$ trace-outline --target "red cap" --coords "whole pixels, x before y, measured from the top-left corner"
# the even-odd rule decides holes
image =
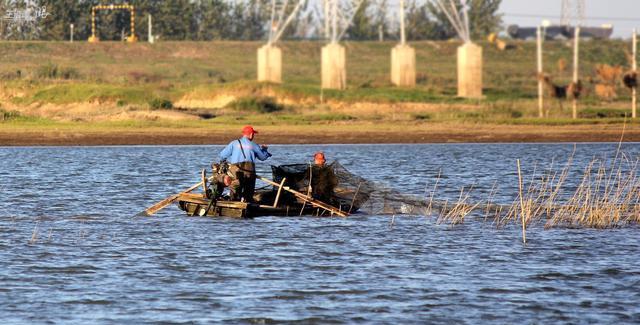
[[[242,134],[245,135],[257,134],[258,132],[252,126],[248,125],[246,126],[244,126],[242,130]]]

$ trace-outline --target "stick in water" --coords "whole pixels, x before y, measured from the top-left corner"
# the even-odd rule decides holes
[[[522,233],[523,243],[526,244],[526,224],[525,211],[523,195],[523,188],[521,172],[520,164],[520,160],[518,158],[517,161],[518,174],[519,188],[519,192],[521,209],[522,231]]]
[[[151,206],[144,211],[138,214],[139,215],[151,216],[174,202],[178,199],[180,195],[191,192],[200,186],[203,182],[202,181],[196,184],[195,184],[181,193],[175,194],[164,199]]]

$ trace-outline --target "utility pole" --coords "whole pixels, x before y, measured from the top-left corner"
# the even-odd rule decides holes
[[[544,101],[543,82],[542,78],[543,76],[542,39],[542,27],[538,25],[537,30],[537,60],[538,82],[538,104],[539,118],[544,118]]]
[[[584,23],[585,15],[585,11],[586,7],[585,0],[562,0],[561,15],[561,19],[560,24],[563,26],[580,26]]]
[[[633,73],[636,73],[637,69],[637,30],[635,29],[633,30],[632,41],[632,69]],[[637,86],[632,88],[632,118],[636,118],[637,117],[636,113],[637,109]]]
[[[152,44],[156,41],[155,40],[152,31],[152,17],[150,13],[148,16],[148,42]]]
[[[573,72],[573,83],[575,87],[578,87],[579,78],[578,74],[579,66],[579,50],[580,30],[580,26],[575,27],[574,44]],[[572,115],[573,119],[577,119],[577,94],[573,99]],[[576,92],[580,89],[575,89],[574,92]]]

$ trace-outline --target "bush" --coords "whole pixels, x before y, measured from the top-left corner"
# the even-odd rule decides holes
[[[431,115],[427,113],[417,113],[413,115],[413,118],[416,120],[429,120],[431,119]]]
[[[266,113],[270,113],[280,111],[284,109],[284,106],[277,103],[275,99],[271,97],[257,97],[253,96],[249,97],[240,98],[234,101],[227,105],[227,107],[235,110],[245,112]]]
[[[67,67],[59,67],[57,64],[49,63],[48,64],[38,67],[36,71],[36,77],[42,79],[76,79],[80,76],[78,72],[75,68]]]
[[[18,112],[14,111],[6,111],[2,109],[0,109],[0,121],[3,121],[15,119],[19,117],[20,117],[20,114]]]
[[[346,121],[355,120],[356,118],[352,116],[345,114],[338,113],[332,114],[334,113],[329,113],[327,114],[321,114],[313,116],[310,120],[323,121]]]
[[[52,63],[48,63],[48,64],[41,66],[37,68],[36,73],[37,78],[44,79],[52,79],[57,77],[58,73],[58,67],[57,65]]]
[[[171,109],[173,108],[173,104],[170,100],[166,99],[158,98],[153,98],[149,103],[149,107],[152,109]]]
[[[132,71],[128,73],[128,77],[127,79],[132,82],[141,83],[147,83],[158,82],[162,80],[162,76],[155,74],[151,74],[139,71]]]
[[[77,79],[81,76],[75,68],[68,67],[64,67],[59,69],[59,78],[67,80],[72,79]]]
[[[579,118],[588,118],[592,119],[599,118],[619,118],[630,117],[632,111],[628,110],[611,109],[599,108],[588,108],[579,112]]]

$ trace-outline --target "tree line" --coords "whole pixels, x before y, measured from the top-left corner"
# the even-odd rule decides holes
[[[85,40],[91,35],[91,7],[100,4],[130,4],[135,6],[136,18],[135,24],[136,34],[141,40],[147,40],[147,16],[151,14],[153,22],[153,34],[161,40],[195,40],[199,41],[222,40],[261,40],[267,37],[271,14],[271,0],[133,0],[129,1],[115,0],[111,1],[91,0],[0,0],[0,17],[6,17],[0,21],[0,38],[6,40],[69,40],[70,29],[69,25],[74,23],[74,39]],[[364,0],[345,35],[345,39],[357,40],[398,39],[399,30],[397,0]],[[444,14],[433,2],[424,0],[406,0],[406,31],[408,40],[447,40],[457,35]],[[322,0],[308,0],[292,21],[283,38],[291,39],[324,39]],[[501,28],[502,20],[498,10],[502,0],[471,0],[469,14],[471,34],[475,37],[483,37]],[[129,11],[110,10],[97,12],[97,35],[102,40],[120,40],[130,33]],[[6,18],[17,10],[40,10],[46,8],[47,16],[35,21],[16,21]],[[456,0],[460,9],[460,0]]]

